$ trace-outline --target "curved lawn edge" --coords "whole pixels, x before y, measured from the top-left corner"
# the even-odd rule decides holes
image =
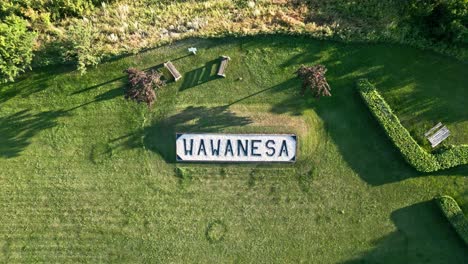
[[[452,197],[445,195],[441,195],[443,196],[438,196],[434,198],[434,200],[442,212],[465,243],[468,247],[468,219],[464,216],[463,212],[456,201]]]
[[[405,127],[401,123],[397,116],[393,112],[391,108],[375,87],[366,79],[360,79],[357,83],[357,88],[362,98],[375,118],[384,129],[386,133],[403,156],[407,162],[417,170],[423,172],[432,172],[457,166],[468,164],[468,145],[452,145],[443,151],[437,154],[432,154],[423,149],[412,137]]]

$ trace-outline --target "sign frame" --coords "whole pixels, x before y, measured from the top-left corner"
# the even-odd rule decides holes
[[[205,132],[201,133],[193,132],[175,132],[175,159],[176,163],[198,163],[207,164],[211,163],[216,164],[253,164],[257,163],[262,164],[269,164],[267,163],[276,164],[295,164],[298,158],[298,138],[296,134],[288,133],[270,133],[272,134],[264,133],[215,133]],[[218,135],[222,136],[231,135],[236,135],[259,136],[291,136],[295,141],[295,153],[294,157],[290,160],[286,161],[263,161],[259,160],[251,161],[246,160],[242,161],[228,160],[224,161],[202,160],[184,160],[180,158],[177,154],[177,139],[185,134],[210,135]]]

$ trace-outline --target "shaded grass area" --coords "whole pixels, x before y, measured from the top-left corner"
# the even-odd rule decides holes
[[[426,201],[441,193],[454,196],[466,212],[468,168],[462,167],[431,174],[420,174],[408,166],[361,101],[354,87],[356,78],[367,77],[376,83],[401,118],[417,116],[417,122],[402,123],[408,127],[439,121],[432,111],[450,116],[445,122],[453,132],[452,142],[466,143],[466,116],[460,112],[459,82],[467,83],[468,76],[448,73],[464,71],[465,65],[434,54],[400,46],[382,45],[345,45],[308,39],[277,36],[233,39],[189,40],[104,64],[82,76],[62,69],[44,69],[14,84],[0,86],[0,213],[0,260],[31,262],[37,261],[192,262],[199,259],[209,262],[298,262],[343,263],[392,261],[418,263],[464,263],[468,257],[462,243],[441,216],[439,211]],[[300,135],[298,163],[286,165],[179,164],[174,162],[174,132],[286,133],[291,132]],[[126,81],[122,71],[131,66],[142,69],[159,68],[166,60],[171,60],[184,77],[179,82],[171,83],[158,93],[158,101],[152,110],[123,99],[122,89]],[[326,64],[333,97],[317,100],[308,95],[300,97],[300,81],[294,78],[294,71],[302,63],[308,64],[321,63]],[[398,92],[410,97],[417,102],[431,99],[430,112],[406,109],[420,106],[399,101]],[[214,77],[217,59],[221,54],[231,57],[224,79]],[[452,93],[436,96],[440,87],[428,83],[443,83]],[[425,74],[434,62],[441,67],[441,74]],[[187,48],[193,46],[200,49],[196,56],[187,56]],[[413,64],[415,56],[426,63]]]

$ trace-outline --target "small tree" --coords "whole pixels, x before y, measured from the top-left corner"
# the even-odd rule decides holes
[[[28,30],[27,25],[27,21],[15,15],[11,15],[4,18],[0,18],[0,84],[8,81],[12,81],[22,72],[29,67],[33,57],[33,47],[36,34]]]
[[[307,88],[310,88],[313,93],[315,97],[326,96],[331,96],[330,90],[331,89],[326,79],[325,74],[327,70],[325,66],[319,64],[312,66],[306,66],[302,65],[296,72],[298,77],[303,80],[302,89],[301,93],[304,94]]]
[[[131,99],[137,101],[138,103],[142,102],[146,103],[150,108],[156,99],[156,93],[154,89],[158,89],[165,85],[165,82],[161,78],[162,76],[159,72],[152,70],[148,73],[144,71],[133,68],[129,68],[124,71],[128,74],[129,86],[130,87],[126,87],[124,92],[126,99]]]

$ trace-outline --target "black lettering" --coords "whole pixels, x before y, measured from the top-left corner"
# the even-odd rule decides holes
[[[266,145],[267,149],[272,151],[271,153],[269,152],[265,153],[270,157],[272,157],[275,153],[275,148],[270,146],[271,143],[273,143],[273,147],[275,145],[275,141],[273,140],[268,140],[265,145]]]
[[[204,139],[202,139],[200,140],[200,144],[198,152],[197,156],[198,154],[199,156],[202,150],[205,156],[207,155],[205,147]]]
[[[214,156],[216,156],[214,155],[219,156],[220,142],[220,140],[217,141],[217,146],[218,147],[214,148],[213,140],[210,140],[211,146],[212,155]]]
[[[261,156],[261,154],[257,153],[254,152],[258,149],[258,148],[259,147],[254,144],[259,143],[262,141],[260,140],[252,140],[251,143],[251,155],[254,156]]]
[[[230,139],[227,140],[227,144],[225,152],[225,154],[223,155],[227,156],[227,153],[230,152],[232,157],[234,155],[232,147],[232,144]]]
[[[183,139],[184,145],[185,155],[192,155],[193,147],[193,139],[190,139],[190,149],[187,149],[187,146],[186,139]]]
[[[242,144],[242,140],[237,140],[237,145],[238,143],[237,150],[237,155],[240,156],[241,156],[241,150],[242,148],[243,155],[246,156],[248,155],[248,140],[245,140],[245,145]]]
[[[289,155],[288,152],[286,141],[287,140],[283,140],[281,147],[279,156],[282,156],[283,152],[287,153],[286,154],[287,157]]]

